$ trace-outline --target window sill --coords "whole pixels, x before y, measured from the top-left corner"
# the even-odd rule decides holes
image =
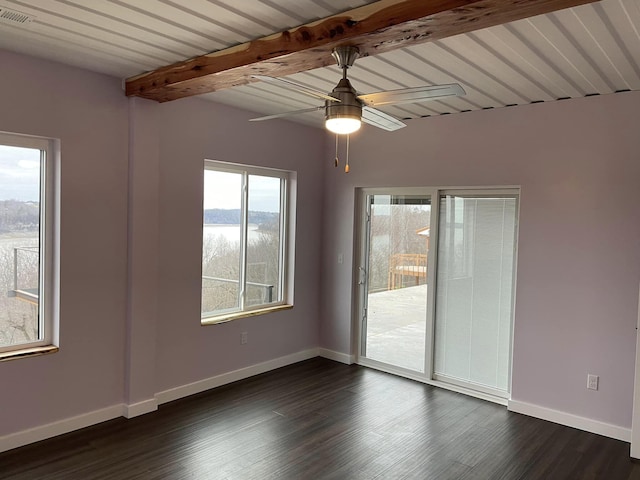
[[[208,325],[212,325],[229,322],[238,319],[261,315],[278,311],[293,309],[293,305],[287,305],[280,305],[248,311],[237,312],[205,318],[201,319],[201,324],[205,326]]]
[[[47,345],[47,346],[27,348],[23,349],[3,352],[0,353],[0,362],[8,361],[23,358],[44,355],[54,353],[59,351],[59,347],[52,345]]]

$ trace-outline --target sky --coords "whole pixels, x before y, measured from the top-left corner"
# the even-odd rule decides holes
[[[40,154],[40,150],[31,148],[15,147],[0,145],[0,200],[39,201]]]
[[[241,209],[241,174],[205,170],[204,181],[204,209],[218,208],[223,209]],[[254,175],[249,175],[249,211],[279,212],[280,204],[280,179],[272,177],[266,177]]]

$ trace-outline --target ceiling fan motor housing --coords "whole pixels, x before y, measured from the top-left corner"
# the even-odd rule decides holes
[[[361,118],[362,114],[362,103],[357,97],[356,91],[352,86],[347,78],[343,78],[333,90],[330,96],[337,98],[340,102],[325,100],[325,119],[344,118]]]

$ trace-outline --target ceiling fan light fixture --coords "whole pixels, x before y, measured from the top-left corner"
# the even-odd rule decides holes
[[[361,125],[361,121],[359,117],[353,116],[338,116],[340,117],[327,118],[325,124],[326,128],[330,131],[337,134],[350,134],[355,132],[360,129]]]
[[[331,93],[331,96],[339,100],[339,102],[325,100],[325,127],[330,131],[337,134],[349,134],[355,132],[361,127],[362,107],[362,103],[358,100],[356,92],[346,77],[346,66],[343,69],[343,77]]]

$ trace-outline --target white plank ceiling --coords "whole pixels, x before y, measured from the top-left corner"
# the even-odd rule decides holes
[[[353,84],[360,93],[444,83],[460,83],[468,94],[463,97],[380,109],[403,119],[525,104],[640,89],[640,0],[604,0],[595,3],[490,28],[376,56],[359,59],[349,73]],[[372,1],[362,0],[0,0],[0,7],[32,16],[32,21],[21,24],[3,19],[0,10],[0,48],[56,61],[124,78],[192,57],[241,43],[363,5]],[[204,95],[209,99],[264,114],[277,113],[310,107],[320,104],[312,98],[267,83],[255,83]],[[289,76],[295,81],[329,93],[341,76],[338,67],[329,67]],[[322,111],[295,116],[292,120],[321,126]]]

